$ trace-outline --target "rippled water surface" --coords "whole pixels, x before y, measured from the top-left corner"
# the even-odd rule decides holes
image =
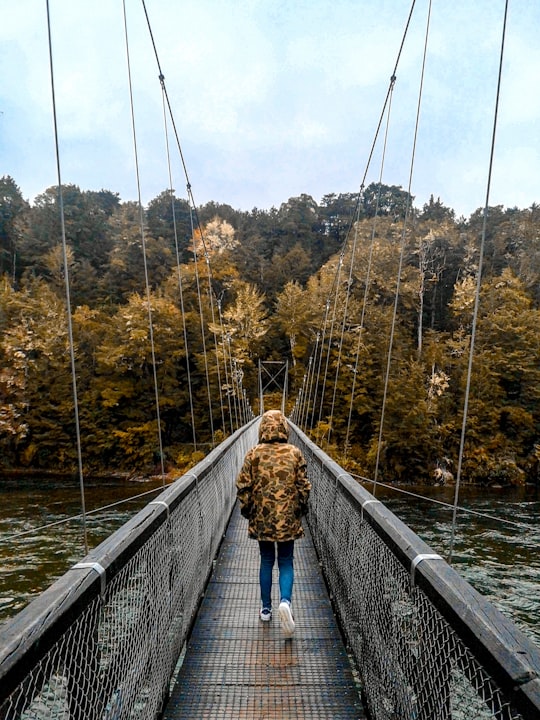
[[[466,488],[460,491],[459,506],[465,508],[458,511],[452,564],[458,572],[502,612],[513,620],[540,647],[540,493],[533,488],[474,490]],[[435,503],[377,486],[376,496],[438,553],[447,558],[449,553],[452,531],[452,510]],[[409,491],[429,496],[436,501],[453,504],[453,488],[405,488]],[[465,509],[481,514],[470,514]],[[374,488],[365,486],[371,493]]]
[[[81,502],[79,484],[43,478],[39,480],[0,480],[0,623],[24,608],[32,598],[41,592],[85,555],[83,526],[80,518],[50,527],[44,527],[81,513]],[[157,494],[158,490],[143,497],[95,513],[91,511],[161,487],[161,481],[135,482],[113,480],[85,484],[86,520],[89,548],[95,547],[131,517]],[[21,534],[30,531],[26,536]]]

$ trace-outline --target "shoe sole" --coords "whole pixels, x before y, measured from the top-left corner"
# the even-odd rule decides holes
[[[282,630],[285,637],[290,637],[294,634],[295,626],[294,620],[292,614],[289,604],[284,602],[279,605],[279,616]]]
[[[265,615],[260,614],[259,616],[261,621],[263,622],[267,622],[271,621],[272,617],[272,615],[271,614]]]

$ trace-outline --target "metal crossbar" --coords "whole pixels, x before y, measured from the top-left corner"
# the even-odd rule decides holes
[[[257,424],[252,422],[229,438],[188,474],[182,477],[9,622],[0,629],[0,720],[150,720],[159,717],[168,695],[171,677],[192,624],[235,500],[234,481],[246,450],[257,442]],[[291,439],[304,451],[313,487],[308,515],[309,528],[341,623],[357,667],[372,720],[532,720],[540,717],[540,650],[399,520],[293,426]]]

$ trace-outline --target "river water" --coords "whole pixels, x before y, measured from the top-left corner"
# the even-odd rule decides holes
[[[458,512],[452,566],[540,646],[540,494],[534,489],[496,490],[473,490],[468,488],[460,492],[460,506],[479,514]],[[4,480],[0,484],[0,623],[13,616],[85,554],[81,519],[44,527],[81,513],[79,485],[45,479],[38,481]],[[142,483],[117,480],[97,483],[86,483],[85,494],[89,548],[96,546],[155,496],[161,488],[161,480]],[[430,501],[377,485],[376,495],[438,553],[447,558],[451,534],[452,510],[439,503],[453,503],[453,488],[406,488],[407,492],[428,496]],[[147,495],[94,513],[97,509],[143,493]]]
[[[39,480],[0,480],[0,622],[12,617],[55,580],[85,556],[83,524],[81,518],[65,520],[81,514],[81,497],[79,484],[43,478]],[[146,482],[136,482],[124,480],[111,480],[85,483],[86,524],[89,549],[95,547],[157,495],[163,484],[160,479]]]
[[[504,614],[509,617],[540,647],[540,491],[529,487],[512,489],[483,489],[461,488],[459,495],[452,563],[454,569],[458,572]],[[376,486],[375,496],[382,501],[435,551],[448,560],[452,534],[453,508],[441,504],[454,505],[454,488],[434,487],[392,489]],[[373,485],[365,485],[366,489],[374,493]],[[430,499],[419,499],[416,495],[423,495]]]

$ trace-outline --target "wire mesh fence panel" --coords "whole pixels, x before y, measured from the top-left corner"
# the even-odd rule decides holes
[[[61,578],[0,631],[0,720],[121,720],[159,717],[168,693],[174,670],[194,617],[235,500],[235,480],[246,450],[256,443],[256,425],[252,424],[217,448],[188,474],[170,486],[157,498]]]
[[[308,522],[338,616],[360,674],[367,707],[373,720],[487,720],[516,720],[540,717],[540,651],[506,618],[499,613],[408,528],[309,440],[298,428],[294,428],[293,439],[305,455],[312,484]]]

